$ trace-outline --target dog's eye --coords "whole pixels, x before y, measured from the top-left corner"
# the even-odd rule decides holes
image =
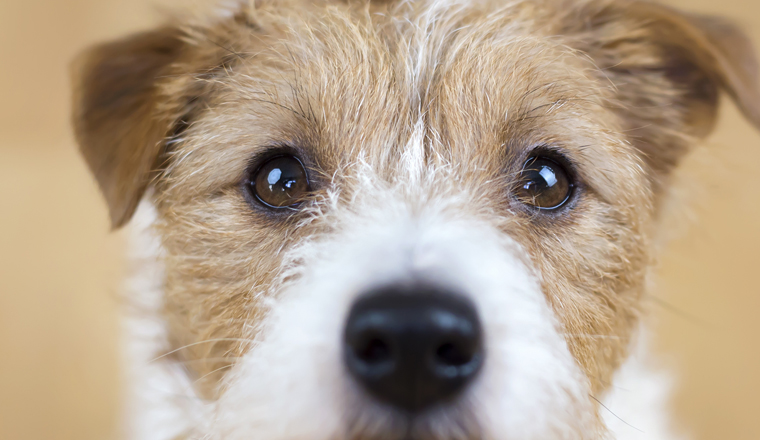
[[[564,167],[557,162],[548,158],[540,156],[535,156],[527,160],[523,167],[516,191],[516,198],[523,203],[542,210],[552,210],[561,207],[570,197],[573,187],[569,174]]]
[[[303,200],[309,190],[309,184],[306,171],[301,162],[293,156],[278,156],[268,160],[258,167],[254,173],[249,177],[248,185],[255,198],[265,205],[272,208],[286,208],[297,204]]]

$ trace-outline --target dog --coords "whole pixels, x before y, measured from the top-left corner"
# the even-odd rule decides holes
[[[738,28],[724,19],[690,14],[643,0],[309,0],[255,0],[223,3],[206,12],[175,16],[165,26],[91,48],[74,63],[73,121],[78,144],[105,197],[114,229],[133,223],[135,259],[141,262],[129,288],[127,432],[135,439],[314,440],[504,440],[682,438],[666,414],[668,379],[647,366],[642,331],[646,289],[674,170],[694,145],[712,131],[721,92],[730,97],[752,123],[760,127],[760,93],[753,47]]]

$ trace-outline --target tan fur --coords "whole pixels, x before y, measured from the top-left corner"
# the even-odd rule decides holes
[[[457,191],[470,199],[459,207],[495,225],[527,249],[542,279],[542,289],[561,322],[571,351],[591,382],[593,394],[603,392],[623,358],[637,321],[662,189],[669,173],[698,137],[706,136],[713,126],[719,89],[727,92],[753,122],[760,125],[760,99],[752,50],[740,32],[721,20],[687,15],[655,4],[619,0],[556,0],[451,2],[437,8],[427,3],[298,2],[294,0],[253,4],[232,18],[187,21],[94,49],[81,62],[75,105],[75,123],[81,147],[107,198],[114,226],[125,224],[152,178],[159,218],[158,227],[166,251],[165,314],[175,348],[190,346],[177,353],[193,372],[203,395],[213,397],[225,368],[249,348],[238,340],[261,318],[260,297],[272,294],[283,251],[307,237],[330,230],[314,209],[281,218],[250,207],[239,186],[251,158],[267,147],[287,144],[303,152],[316,181],[312,207],[319,207],[320,197],[337,187],[346,201],[353,195],[353,165],[362,160],[391,182],[402,152],[419,120],[425,127],[425,155],[428,165],[451,167],[451,189],[430,188],[426,191]],[[509,195],[514,179],[532,148],[545,144],[562,150],[574,164],[582,186],[575,207],[558,216],[539,216],[523,208]]]

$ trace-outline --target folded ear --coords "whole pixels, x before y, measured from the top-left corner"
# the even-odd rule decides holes
[[[81,56],[74,64],[73,115],[75,134],[81,150],[107,201],[113,228],[121,226],[131,217],[151,178],[151,174],[157,167],[165,139],[174,124],[176,115],[161,104],[159,91],[163,76],[168,75],[172,65],[181,55],[184,45],[180,31],[168,27],[139,34],[92,48]]]
[[[620,113],[632,140],[654,171],[660,174],[669,172],[688,149],[687,136],[704,137],[712,131],[716,117],[719,92],[723,91],[732,98],[748,120],[760,129],[760,90],[757,79],[758,67],[753,47],[749,40],[735,25],[721,18],[688,14],[665,6],[639,0],[591,1],[582,21],[585,27],[579,31],[584,48],[600,68],[600,74],[613,82]]]

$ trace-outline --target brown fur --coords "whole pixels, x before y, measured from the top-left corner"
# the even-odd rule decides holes
[[[261,2],[228,19],[186,21],[93,49],[81,61],[75,89],[75,125],[82,150],[105,193],[114,227],[126,223],[152,179],[159,229],[166,252],[166,314],[175,348],[212,339],[240,338],[260,316],[256,297],[268,293],[279,269],[283,250],[327,227],[317,218],[306,222],[307,212],[281,218],[252,208],[241,194],[240,183],[252,158],[274,144],[299,148],[316,178],[314,204],[329,188],[340,187],[348,199],[352,193],[350,164],[362,157],[388,181],[417,120],[425,121],[428,162],[452,165],[457,190],[470,195],[472,202],[462,208],[487,219],[524,246],[542,277],[542,288],[563,325],[571,351],[591,381],[594,394],[603,391],[623,358],[638,316],[661,194],[669,173],[696,140],[711,132],[720,89],[733,98],[749,119],[760,126],[760,96],[755,79],[757,69],[749,43],[736,28],[718,19],[688,15],[650,3],[621,0],[537,0],[505,3],[496,1],[474,2],[442,12],[433,29],[421,29],[427,3]],[[582,182],[574,208],[557,217],[542,217],[525,210],[509,196],[510,184],[533,147],[550,144],[569,156]],[[223,341],[193,346],[178,352],[194,372],[205,395],[213,396],[219,375],[248,348],[243,344]]]

